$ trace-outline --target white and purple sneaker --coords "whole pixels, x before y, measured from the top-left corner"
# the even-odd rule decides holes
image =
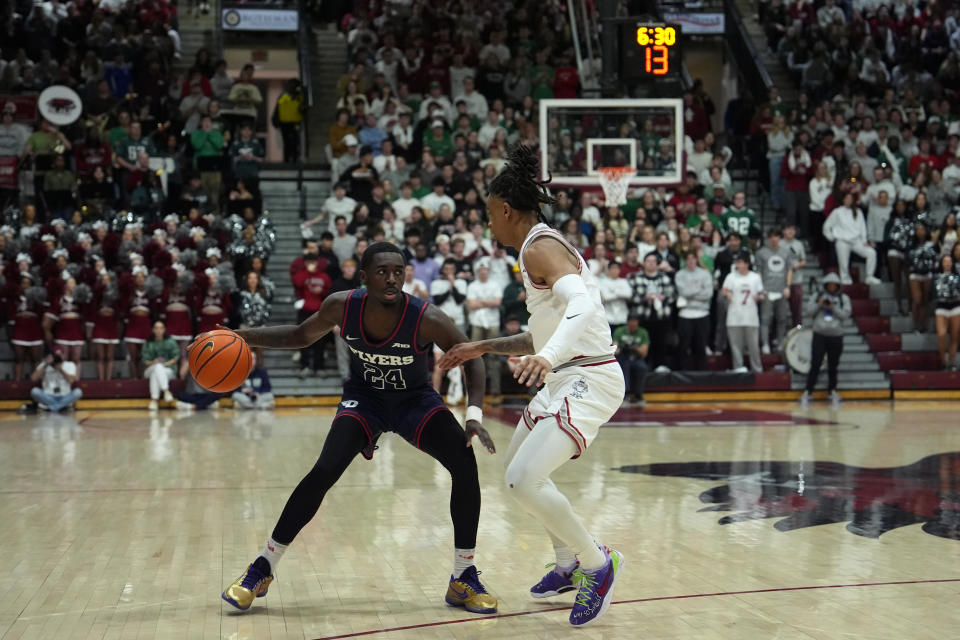
[[[556,567],[548,573],[535,585],[529,590],[533,598],[546,598],[551,597],[574,590],[576,588],[572,580],[573,573],[579,565],[579,562],[567,571],[553,564],[548,564],[547,567],[554,566]]]
[[[624,557],[619,551],[602,547],[607,557],[607,563],[602,567],[592,571],[584,570],[578,566],[574,571],[573,581],[579,585],[577,597],[569,618],[571,625],[578,626],[585,626],[592,623],[606,612],[613,600],[613,591],[617,579],[624,566]]]

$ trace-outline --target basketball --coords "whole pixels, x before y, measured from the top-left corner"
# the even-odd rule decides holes
[[[190,372],[199,385],[211,392],[220,393],[232,392],[246,380],[253,368],[253,359],[252,352],[244,340],[232,330],[216,330],[211,332],[201,341],[194,342],[190,347],[188,355]]]

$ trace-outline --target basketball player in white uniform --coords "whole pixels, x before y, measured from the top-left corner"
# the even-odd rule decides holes
[[[598,544],[549,476],[566,461],[580,457],[621,404],[625,392],[623,373],[615,358],[610,332],[596,281],[582,256],[557,232],[544,223],[539,204],[553,202],[542,183],[537,181],[537,157],[531,149],[521,145],[510,151],[507,166],[490,184],[487,202],[491,228],[499,243],[518,249],[530,314],[529,331],[518,335],[455,345],[440,359],[439,367],[449,369],[484,354],[509,354],[517,365],[515,375],[520,383],[543,386],[523,412],[507,453],[506,486],[526,510],[544,525],[552,539],[557,559],[555,568],[530,590],[534,597],[547,597],[579,588],[570,617],[571,624],[579,626],[591,623],[604,613],[612,600],[613,586],[624,564],[621,553]]]

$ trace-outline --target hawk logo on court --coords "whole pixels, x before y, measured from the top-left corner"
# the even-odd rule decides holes
[[[574,382],[572,387],[571,396],[578,399],[582,399],[589,389],[584,377],[580,377],[579,379]]]
[[[340,403],[344,408],[354,408],[358,406],[358,401],[354,400],[345,400]]]
[[[960,541],[960,452],[931,455],[906,466],[881,468],[859,467],[824,461],[766,461],[670,463],[621,466],[619,470],[626,473],[641,473],[654,476],[683,477],[724,483],[701,492],[699,500],[707,505],[701,512],[730,512],[717,521],[722,525],[760,519],[779,518],[772,526],[781,532],[819,525],[847,522],[846,529],[853,534],[873,538],[901,527],[919,523],[926,534]]]

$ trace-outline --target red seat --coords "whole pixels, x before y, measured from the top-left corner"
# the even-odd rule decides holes
[[[859,330],[863,334],[869,334],[890,333],[890,329],[891,325],[889,317],[881,316],[864,316],[854,318]]]
[[[847,294],[851,299],[853,301],[860,299],[870,299],[870,289],[869,285],[858,283],[856,284],[847,285],[842,287],[843,292]]]
[[[901,350],[901,338],[900,334],[881,333],[883,334],[866,334],[865,337],[870,349],[872,352],[897,351]]]
[[[885,352],[876,354],[877,361],[883,371],[936,371],[940,369],[939,355],[935,352]]]
[[[854,317],[871,316],[880,316],[880,303],[878,300],[866,299],[854,299],[852,302],[852,312]]]
[[[960,389],[960,372],[950,371],[910,372],[890,372],[892,388],[896,390],[929,390]]]

